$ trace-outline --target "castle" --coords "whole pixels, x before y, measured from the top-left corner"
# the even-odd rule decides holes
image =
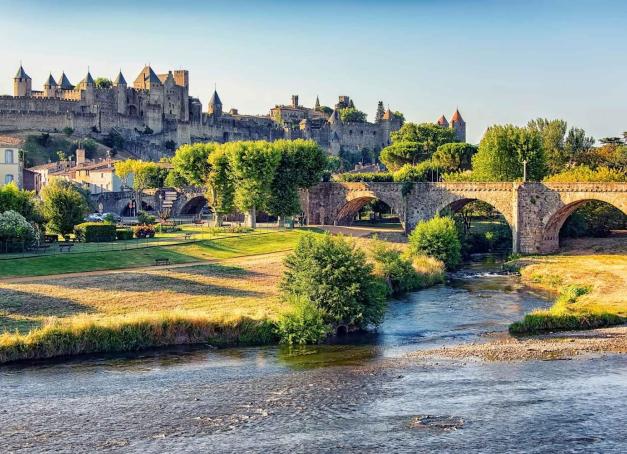
[[[333,154],[338,155],[343,152],[361,153],[365,150],[376,152],[390,144],[390,134],[400,128],[403,119],[379,102],[375,121],[343,121],[340,114],[341,109],[355,106],[349,96],[341,96],[333,109],[321,106],[317,98],[314,108],[300,106],[298,96],[294,94],[289,105],[277,105],[266,115],[244,115],[234,108],[225,113],[219,94],[214,90],[205,112],[200,100],[189,95],[189,71],[177,70],[157,75],[149,65],[144,67],[130,87],[121,71],[112,82],[96,83],[89,71],[77,85],[73,85],[64,71],[57,80],[50,74],[41,91],[33,90],[32,80],[21,65],[13,80],[14,96],[0,96],[0,131],[38,130],[52,132],[71,128],[75,133],[102,137],[114,130],[125,139],[125,149],[147,159],[158,159],[163,156],[165,143],[172,146],[203,141],[267,140],[304,138],[313,139]],[[459,140],[465,140],[465,123],[457,110],[449,124],[443,115],[437,123],[455,129]]]

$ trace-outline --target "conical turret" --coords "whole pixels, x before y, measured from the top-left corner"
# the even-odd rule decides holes
[[[21,64],[14,78],[14,96],[19,97],[24,97],[32,95],[32,81],[30,77],[25,71]]]
[[[217,116],[221,116],[222,114],[222,108],[223,106],[219,96],[216,89],[214,89],[214,91],[209,101],[208,108],[208,113],[211,115]]]

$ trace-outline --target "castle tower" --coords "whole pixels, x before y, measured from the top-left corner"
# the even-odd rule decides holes
[[[223,105],[215,89],[210,99],[208,106],[208,114],[213,116],[218,117],[222,115],[222,109]]]
[[[461,115],[458,109],[457,109],[451,118],[450,126],[455,130],[457,140],[461,142],[466,142],[466,124]]]
[[[118,114],[123,115],[127,115],[127,92],[126,94],[127,87],[127,83],[123,75],[120,70],[117,76],[113,82],[114,87],[116,88],[117,94],[117,110]]]
[[[439,126],[447,128],[449,127],[449,123],[445,116],[443,115],[441,115],[438,119],[436,123]]]
[[[59,79],[59,88],[63,90],[73,90],[75,86],[71,84],[68,78],[63,71]]]
[[[291,98],[291,107],[296,108],[298,108],[299,95],[292,95]]]
[[[146,90],[150,90],[162,87],[162,84],[159,78],[149,65],[146,65],[142,70],[135,80],[133,85],[135,89]]]
[[[21,64],[14,78],[14,97],[30,97],[32,94],[32,79],[27,74]]]
[[[83,98],[87,105],[93,105],[95,101],[95,82],[89,70],[88,71],[84,79],[80,82],[78,86],[80,90],[84,91],[84,99],[82,95],[81,97]]]
[[[329,123],[331,127],[331,130],[336,130],[341,124],[341,119],[337,110],[336,108],[332,113],[328,120]]]
[[[382,101],[378,101],[377,109],[375,117],[375,123],[382,123],[385,112],[384,106]]]
[[[317,95],[316,98],[314,110],[319,111],[321,106],[320,103],[319,98]]]
[[[44,85],[44,93],[45,97],[51,98],[56,97],[56,93],[58,86],[52,75],[50,74],[48,79],[47,80]]]

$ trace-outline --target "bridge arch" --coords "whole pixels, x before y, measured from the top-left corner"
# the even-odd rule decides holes
[[[389,197],[385,194],[381,194],[371,190],[361,190],[359,191],[351,191],[347,193],[345,198],[338,206],[337,213],[335,214],[334,223],[339,224],[345,224],[350,223],[355,215],[366,205],[373,201],[378,200],[386,204],[394,214],[398,216],[404,229],[404,220],[399,212],[397,205],[397,201],[393,198]]]
[[[584,198],[567,201],[553,211],[547,214],[543,219],[543,236],[542,234],[543,249],[547,252],[554,252],[559,249],[560,231],[566,221],[576,210],[590,202],[595,201],[603,202],[618,209],[627,216],[627,198],[623,197],[619,199],[600,193],[587,194]]]
[[[208,206],[208,202],[206,198],[202,195],[197,195],[187,200],[181,208],[179,214],[182,215],[196,215],[200,214],[204,207]]]

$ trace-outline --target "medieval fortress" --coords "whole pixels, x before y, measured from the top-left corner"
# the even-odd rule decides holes
[[[54,132],[70,128],[79,134],[102,138],[114,130],[125,139],[125,148],[146,159],[157,159],[164,155],[166,143],[177,145],[202,141],[268,140],[301,138],[314,140],[331,153],[377,151],[390,144],[390,133],[399,129],[402,121],[379,101],[375,122],[342,122],[339,113],[340,109],[354,106],[349,96],[340,96],[333,110],[321,107],[317,98],[314,108],[300,106],[298,95],[292,96],[290,105],[277,105],[266,115],[241,115],[237,109],[223,110],[223,104],[215,89],[205,111],[199,99],[189,95],[189,71],[177,70],[157,75],[150,66],[145,66],[130,86],[120,71],[110,87],[98,87],[89,71],[77,85],[73,85],[64,72],[56,81],[50,74],[41,91],[33,89],[31,78],[21,65],[13,80],[14,96],[0,96],[0,132],[31,130]],[[457,110],[449,123],[443,115],[437,122],[442,126],[454,128],[460,141],[465,141],[466,124]]]

